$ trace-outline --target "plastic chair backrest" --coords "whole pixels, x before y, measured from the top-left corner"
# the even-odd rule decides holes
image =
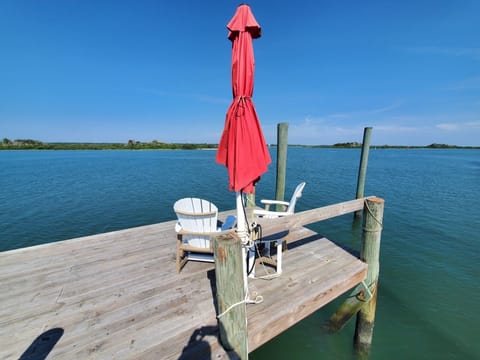
[[[295,190],[289,203],[289,205],[286,211],[287,213],[292,214],[294,213],[296,203],[297,199],[301,197],[302,196],[302,192],[306,184],[306,182],[303,182],[298,185],[297,186]]]

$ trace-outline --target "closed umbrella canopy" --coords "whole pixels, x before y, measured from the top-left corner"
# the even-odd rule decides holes
[[[254,80],[254,66],[253,39],[261,36],[261,28],[254,17],[248,5],[240,5],[232,19],[227,26],[229,33],[228,37],[232,42],[232,80],[233,100],[227,112],[223,133],[219,145],[216,158],[217,162],[224,165],[228,168],[229,182],[229,187],[231,191],[250,193],[254,193],[254,184],[259,180],[260,176],[266,172],[271,160],[254,106],[252,100]]]

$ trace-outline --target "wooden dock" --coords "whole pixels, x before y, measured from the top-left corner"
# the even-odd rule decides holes
[[[35,359],[39,353],[51,351],[47,359],[229,359],[218,341],[214,265],[209,263],[189,262],[180,274],[176,274],[174,221],[162,223],[0,253],[0,359]],[[249,351],[252,351],[364,280],[367,272],[367,265],[329,240],[305,228],[295,215],[289,221],[289,249],[284,255],[282,276],[272,280],[249,279],[249,287],[264,297],[263,303],[247,305]],[[326,218],[362,209],[362,199],[336,205],[324,211]],[[280,221],[270,226],[265,224],[264,236],[278,232]],[[318,220],[320,212],[313,210],[304,213],[304,217]]]

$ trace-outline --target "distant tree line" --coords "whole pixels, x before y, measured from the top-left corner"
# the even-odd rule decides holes
[[[213,149],[218,148],[216,144],[169,143],[161,142],[155,140],[151,142],[143,142],[132,140],[130,140],[126,143],[54,143],[50,143],[27,139],[21,139],[11,140],[5,137],[0,145],[0,149],[9,150],[24,150],[28,149],[35,150],[117,150],[137,150],[174,149],[184,150],[207,149]]]
[[[433,143],[429,145],[423,146],[396,145],[371,145],[370,148],[381,149],[480,149],[480,146],[460,146],[454,145]],[[363,143],[353,142],[347,142],[345,143],[337,143],[333,145],[294,145],[300,147],[323,148],[361,148]]]
[[[167,143],[154,140],[150,142],[142,142],[130,139],[127,143],[66,143],[62,142],[54,143],[50,143],[29,139],[21,139],[11,140],[5,137],[0,144],[0,150],[100,150],[172,150],[216,149],[218,144],[196,143]],[[426,146],[377,145],[370,146],[376,149],[469,149],[480,149],[480,146],[460,146],[434,143]],[[361,148],[362,144],[357,142],[346,142],[344,143],[337,143],[333,145],[288,145],[291,147],[321,148]],[[273,148],[277,145],[272,144]]]
[[[333,147],[350,148],[357,148],[362,147],[362,143],[354,142],[347,142],[345,143],[337,143],[333,145]]]
[[[378,145],[373,146],[373,147],[378,148],[459,148],[461,147],[455,145],[441,144],[434,143],[426,146],[404,146],[386,145],[382,145],[378,146]],[[360,148],[362,147],[362,143],[354,142],[347,142],[345,143],[338,143],[333,145],[333,147],[348,148]]]

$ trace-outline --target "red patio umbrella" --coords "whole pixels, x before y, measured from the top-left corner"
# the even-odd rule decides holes
[[[245,215],[241,193],[254,193],[254,185],[266,171],[271,160],[251,97],[253,93],[254,68],[253,39],[261,36],[261,30],[248,5],[240,5],[235,14],[227,26],[229,33],[228,37],[232,42],[232,78],[233,100],[227,112],[224,128],[217,152],[216,161],[226,166],[228,170],[229,180],[229,189],[236,192],[237,224],[237,233],[244,245],[243,256],[247,258],[247,245],[250,241],[247,229]],[[243,272],[245,291],[248,292],[245,261],[243,263],[244,268]],[[249,257],[254,263],[254,253],[249,249]]]
[[[266,172],[271,160],[252,100],[254,79],[254,66],[253,39],[261,36],[261,28],[254,17],[249,6],[244,4],[238,7],[236,13],[227,26],[229,33],[228,37],[232,42],[232,78],[233,100],[227,112],[223,133],[219,145],[216,157],[217,162],[224,165],[228,168],[229,182],[229,189],[236,192],[253,193],[255,183],[259,180],[260,176]]]

